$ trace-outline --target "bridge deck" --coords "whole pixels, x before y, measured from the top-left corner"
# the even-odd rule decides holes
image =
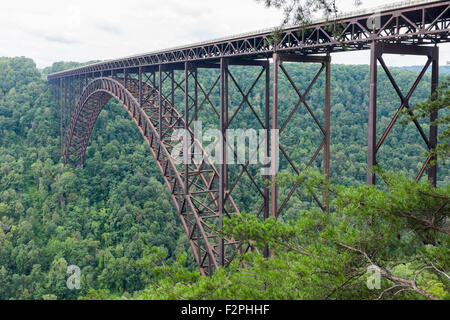
[[[369,49],[370,43],[374,41],[405,43],[432,44],[449,41],[450,21],[450,1],[426,1],[409,1],[387,6],[381,8],[362,11],[344,15],[338,17],[339,24],[334,24],[327,21],[314,21],[306,27],[294,26],[280,30],[280,40],[273,44],[273,28],[190,45],[105,61],[48,75],[48,80],[55,80],[59,78],[89,74],[126,68],[131,69],[142,67],[151,68],[162,64],[175,66],[186,61],[216,61],[221,58],[228,57],[244,57],[253,59],[270,58],[274,52],[299,53],[304,55],[330,52],[362,50]]]

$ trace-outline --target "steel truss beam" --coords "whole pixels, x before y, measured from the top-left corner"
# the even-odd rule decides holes
[[[371,185],[375,184],[375,174],[372,168],[377,165],[376,155],[398,118],[403,109],[407,109],[409,114],[414,115],[410,109],[409,101],[429,66],[432,65],[431,86],[431,93],[434,93],[438,85],[438,73],[439,51],[439,47],[429,47],[413,45],[391,44],[372,42],[371,47],[370,78],[370,90],[368,132],[367,175],[367,183]],[[400,99],[400,105],[389,124],[377,142],[376,120],[377,90],[377,63],[379,62]],[[427,57],[427,61],[406,95],[404,95],[388,68],[383,58],[383,54],[420,55]],[[428,137],[417,120],[413,120],[417,129],[429,150],[435,149],[437,143],[437,126],[431,124]],[[434,163],[428,170],[428,177],[434,186],[436,186],[437,174],[435,160]],[[416,177],[417,182],[422,177],[424,172],[431,161],[437,159],[428,156],[420,171]],[[430,123],[436,120],[438,116],[437,111],[430,116]]]
[[[274,30],[269,30],[198,44],[113,60],[102,62],[49,75],[47,79],[52,80],[65,76],[89,73],[96,77],[101,76],[100,71],[109,72],[126,68],[135,73],[139,67],[151,68],[162,64],[183,70],[183,62],[206,61],[216,64],[222,58],[235,58],[239,57],[258,58],[270,58],[274,52],[285,53],[317,54],[350,50],[360,50],[369,49],[371,41],[384,42],[431,44],[450,41],[448,36],[450,28],[450,1],[437,1],[429,3],[411,5],[401,8],[387,9],[377,13],[365,13],[339,19],[336,24],[329,21],[318,22],[304,27],[291,27],[281,30],[279,43],[274,43],[272,35]]]

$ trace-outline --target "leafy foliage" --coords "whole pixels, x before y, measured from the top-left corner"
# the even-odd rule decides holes
[[[335,16],[338,12],[338,9],[335,0],[256,0],[259,2],[264,2],[265,6],[272,7],[283,10],[284,16],[283,24],[305,24],[309,23],[312,17],[315,13],[320,12],[323,17],[328,18]],[[359,4],[359,1],[354,2]]]
[[[426,182],[412,182],[400,176],[389,176],[388,190],[378,190],[374,186],[350,187],[335,186],[336,197],[334,202],[335,210],[331,216],[317,210],[303,211],[298,220],[283,223],[271,218],[264,221],[246,213],[226,221],[225,234],[248,242],[252,241],[254,250],[241,257],[243,263],[237,260],[228,268],[217,271],[212,277],[204,278],[193,272],[188,273],[182,268],[183,258],[169,266],[164,259],[164,253],[156,250],[145,258],[148,268],[155,277],[150,285],[144,291],[133,295],[134,299],[382,299],[450,299],[449,282],[450,256],[448,226],[441,229],[420,218],[432,211],[448,218],[449,211],[442,205],[449,202],[450,189],[434,189]],[[381,285],[378,290],[370,290],[367,284],[370,278],[369,267],[380,269]],[[259,252],[267,245],[275,252],[269,259],[264,259]],[[420,221],[398,213],[411,208],[418,208],[414,214]]]
[[[111,101],[101,113],[87,152],[88,156],[84,169],[67,166],[63,168],[59,144],[58,113],[48,85],[36,68],[32,60],[23,58],[1,58],[0,87],[4,94],[0,99],[0,299],[74,299],[87,293],[90,288],[106,288],[118,294],[143,289],[145,282],[145,272],[132,264],[141,258],[146,246],[156,246],[168,250],[168,261],[187,249],[185,238],[154,161],[128,116],[116,102]],[[68,265],[78,265],[81,270],[81,290],[68,290],[66,285]],[[53,66],[71,67],[74,65],[60,63]],[[186,266],[192,268],[194,262],[190,261]]]
[[[448,200],[448,167],[439,167],[440,189],[431,189],[426,182],[414,183],[407,178],[393,177],[381,171],[387,185],[380,189],[363,186],[365,172],[366,114],[360,110],[368,104],[368,68],[364,66],[333,66],[332,109],[332,179],[342,186],[331,186],[333,214],[327,216],[316,210],[310,210],[312,199],[308,192],[295,192],[279,222],[272,219],[263,222],[253,216],[259,207],[258,196],[248,189],[249,180],[243,179],[235,188],[236,202],[249,213],[228,222],[224,231],[246,241],[252,240],[255,250],[241,257],[247,268],[237,260],[230,268],[221,270],[209,278],[201,277],[189,255],[189,250],[185,235],[154,161],[129,117],[117,102],[111,100],[98,117],[88,148],[84,167],[62,167],[59,140],[59,122],[58,111],[47,83],[30,58],[0,58],[0,299],[173,299],[188,298],[211,299],[219,298],[264,299],[370,299],[379,297],[382,292],[368,290],[365,284],[368,261],[363,252],[385,272],[382,284],[384,290],[399,284],[409,285],[408,290],[395,295],[397,287],[384,293],[383,298],[425,298],[410,284],[416,274],[416,287],[435,297],[448,298],[448,283],[445,277],[449,264],[447,227],[448,207],[442,203]],[[380,152],[379,163],[384,168],[412,177],[424,160],[420,153],[425,148],[419,141],[414,126],[395,126]],[[302,110],[294,115],[282,142],[297,164],[305,163],[320,141],[320,133],[310,116]],[[283,159],[280,163],[280,194],[286,194],[291,183],[300,178],[310,191],[322,188],[321,176],[309,171],[297,178]],[[398,106],[387,79],[380,77],[380,106],[378,114],[380,126],[386,125]],[[297,102],[286,79],[280,79],[280,119],[285,119]],[[294,80],[302,85],[318,71],[315,66],[286,65]],[[311,89],[306,100],[319,118],[322,114],[323,79],[319,78],[317,87]],[[78,265],[81,270],[81,290],[69,290],[66,286],[68,265]],[[257,127],[257,121],[245,104],[233,124],[239,127]],[[233,66],[233,74],[240,83],[247,83],[258,71]],[[261,112],[264,100],[259,82],[247,99]],[[405,87],[414,80],[415,72],[397,70],[392,73]],[[426,81],[419,83],[414,101],[424,100],[430,90]],[[217,124],[211,110],[205,109],[200,116],[207,127]],[[200,78],[204,85],[214,82],[214,71],[206,71]],[[72,63],[55,63],[46,73],[76,66]],[[259,253],[267,245],[275,251],[274,257],[265,260]],[[230,87],[230,104],[239,103],[241,98],[235,87]],[[217,102],[217,94],[212,94],[211,99]],[[321,169],[318,161],[312,168]]]

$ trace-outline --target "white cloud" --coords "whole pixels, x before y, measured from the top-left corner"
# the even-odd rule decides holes
[[[132,0],[125,1],[107,0],[67,0],[63,1],[47,0],[34,1],[24,0],[16,0],[3,3],[0,13],[0,56],[25,56],[33,58],[39,67],[51,65],[55,61],[66,60],[83,61],[115,58],[197,42],[270,27],[278,25],[282,19],[282,13],[275,9],[268,9],[254,0],[191,0],[187,1],[167,0],[150,0],[146,1]],[[334,63],[368,63],[368,51],[333,55]],[[420,63],[421,59],[394,57],[391,62],[398,65]],[[339,4],[343,11],[354,10],[353,4],[354,0],[341,0]],[[450,46],[442,45],[441,55],[442,63],[449,59]],[[369,7],[373,2],[365,0],[362,7]],[[378,6],[392,1],[378,1]]]

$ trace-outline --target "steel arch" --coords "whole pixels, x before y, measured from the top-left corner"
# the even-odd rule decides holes
[[[88,142],[98,115],[107,102],[112,98],[118,100],[132,118],[150,149],[162,174],[189,240],[193,254],[202,274],[210,274],[221,265],[229,265],[238,251],[242,253],[242,245],[232,239],[225,239],[218,237],[216,228],[219,224],[219,200],[218,193],[219,173],[207,156],[199,141],[193,140],[199,146],[205,158],[201,163],[191,163],[192,169],[187,179],[183,174],[184,166],[177,164],[171,156],[171,151],[175,148],[172,144],[171,131],[185,127],[184,119],[164,95],[161,100],[162,120],[161,125],[159,118],[159,100],[160,95],[158,90],[145,83],[133,78],[124,79],[120,78],[101,77],[93,80],[85,87],[78,100],[72,115],[64,152],[64,163],[78,163],[82,165]],[[230,199],[233,209],[233,214],[240,214],[234,202]],[[232,249],[227,251],[219,246]],[[138,101],[144,101],[141,106]]]

